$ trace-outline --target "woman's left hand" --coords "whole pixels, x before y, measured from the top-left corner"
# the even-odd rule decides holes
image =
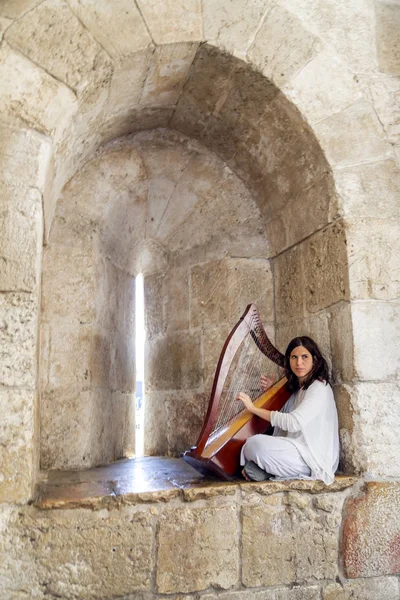
[[[251,399],[246,393],[242,392],[240,392],[237,397],[237,400],[243,401],[242,402],[247,410],[251,412],[253,412],[253,404]]]

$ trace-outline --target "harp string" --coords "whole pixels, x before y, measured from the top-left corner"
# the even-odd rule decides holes
[[[254,401],[262,392],[260,385],[260,378],[262,373],[272,374],[270,361],[264,356],[260,350],[261,342],[259,334],[259,324],[257,320],[253,318],[248,327],[248,335],[246,336],[239,349],[232,365],[232,372],[229,373],[227,389],[223,391],[219,405],[219,410],[213,430],[213,434],[219,429],[224,426],[240,412],[244,409],[241,402],[236,400],[237,396],[240,391],[245,391],[250,397]],[[254,332],[254,336],[249,334]]]

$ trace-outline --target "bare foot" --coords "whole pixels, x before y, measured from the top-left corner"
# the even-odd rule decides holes
[[[252,480],[247,476],[247,475],[244,469],[242,469],[242,472],[241,472],[245,480],[250,481]]]

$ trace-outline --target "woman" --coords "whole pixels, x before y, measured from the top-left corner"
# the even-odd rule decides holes
[[[256,408],[247,394],[241,392],[238,396],[248,411],[270,422],[275,427],[273,436],[265,435],[256,435],[248,439],[241,451],[241,465],[244,465],[243,474],[246,479],[260,481],[274,476],[280,479],[320,479],[327,484],[332,483],[339,459],[338,418],[332,389],[329,383],[329,372],[327,364],[316,343],[307,336],[294,338],[289,344],[285,354],[285,373],[288,380],[287,387],[292,394],[280,412]],[[262,383],[265,387],[266,379],[262,378]]]

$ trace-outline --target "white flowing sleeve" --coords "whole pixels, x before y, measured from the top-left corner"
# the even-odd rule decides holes
[[[284,413],[276,411],[271,411],[271,425],[278,426],[281,430],[293,433],[301,431],[301,427],[295,416],[295,410],[291,413]]]

